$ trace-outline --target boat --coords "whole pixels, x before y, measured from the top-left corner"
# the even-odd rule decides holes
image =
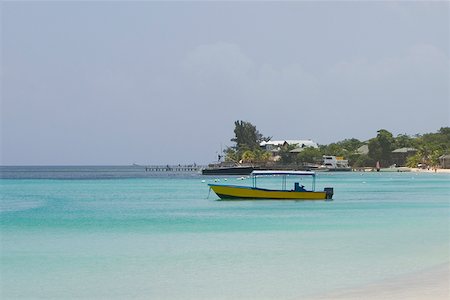
[[[393,165],[388,168],[382,168],[378,170],[381,172],[411,172],[411,169],[407,167],[399,167],[395,165]]]
[[[219,198],[226,200],[248,199],[261,200],[265,199],[286,200],[331,200],[333,195],[333,188],[327,187],[322,191],[315,191],[315,186],[316,176],[315,172],[309,171],[290,171],[268,170],[256,170],[251,173],[252,186],[229,185],[215,184],[208,184],[210,188],[216,193]],[[281,177],[281,189],[269,189],[257,187],[257,179],[264,176],[276,176]],[[299,184],[299,182],[294,182],[294,185],[292,189],[287,189],[287,178],[292,176],[308,176],[312,177],[312,184],[311,189],[307,190],[304,186]]]
[[[344,158],[342,157],[333,156],[329,155],[325,155],[324,157],[323,155],[323,165],[319,167],[320,170],[324,170],[337,172],[350,171],[352,170],[350,166],[348,164],[348,160],[344,160]]]
[[[214,167],[210,167],[203,169],[202,170],[202,175],[250,175],[254,169],[252,166],[238,166],[230,167],[216,166],[212,166]]]

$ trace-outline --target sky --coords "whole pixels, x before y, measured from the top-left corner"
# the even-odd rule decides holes
[[[387,129],[395,135],[435,132],[450,123],[450,2],[356,2],[352,1],[244,2],[92,2],[86,1],[64,2],[23,2],[1,1],[1,165],[105,165],[152,164],[203,164],[214,161],[221,150],[233,145],[234,120],[250,121],[264,135],[276,139],[311,139],[321,145],[349,138],[364,140],[374,137],[379,129]]]

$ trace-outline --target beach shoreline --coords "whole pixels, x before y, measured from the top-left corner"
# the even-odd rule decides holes
[[[354,300],[358,299],[373,300],[387,299],[418,300],[443,300],[450,299],[450,262],[446,262],[429,268],[388,279],[361,286],[343,290],[339,290],[329,293],[310,298],[312,300],[323,300],[327,299],[346,300]]]
[[[439,168],[435,169],[434,168],[426,169],[415,168],[411,168],[411,172],[426,173],[450,173],[450,169],[443,169]]]
[[[394,168],[390,169],[388,168],[382,169],[380,173],[399,172],[404,172],[423,173],[443,173],[450,174],[450,169],[434,168],[427,169],[417,168],[409,168],[405,167],[405,170],[398,170]],[[370,169],[353,169],[353,172],[377,172],[375,171],[377,170],[373,169],[368,168]]]

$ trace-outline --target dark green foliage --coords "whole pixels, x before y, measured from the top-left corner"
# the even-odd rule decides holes
[[[238,156],[236,149],[235,149],[231,147],[227,147],[224,151],[225,155],[225,161],[228,162],[235,162],[235,163],[239,161],[241,159]]]
[[[349,152],[338,143],[340,142],[337,143],[332,143],[328,145],[321,145],[320,148],[321,152],[325,155],[342,156],[346,157]]]
[[[395,149],[402,148],[414,148],[416,145],[416,140],[413,138],[405,134],[399,134],[395,139],[395,144],[394,142]]]
[[[303,149],[297,156],[297,162],[304,164],[305,163],[313,163],[320,162],[322,161],[322,157],[324,154],[320,149],[309,147]]]
[[[285,164],[290,164],[295,162],[295,156],[290,153],[290,151],[297,148],[299,146],[296,144],[292,145],[285,145],[282,147],[281,148],[278,154],[280,155],[280,163]]]
[[[438,149],[447,150],[450,148],[450,127],[444,127],[439,129],[440,130],[436,133],[431,133],[425,134],[418,138],[419,144],[420,145],[428,145],[429,147]]]
[[[351,165],[354,167],[360,167],[375,166],[376,162],[376,161],[367,155],[363,154],[361,155],[355,155],[352,160],[349,161],[350,165]]]
[[[235,122],[235,130],[234,128],[235,137],[230,140],[236,143],[235,149],[239,152],[247,150],[253,150],[258,149],[261,142],[270,140],[270,138],[263,137],[263,135],[258,131],[254,125],[249,122],[239,120]]]
[[[360,141],[360,140],[353,138],[349,139],[346,139],[342,141],[335,143],[344,149],[349,153],[351,153],[355,151],[365,143]]]
[[[368,145],[369,149],[369,157],[375,161],[379,161],[382,166],[385,167],[390,166],[391,162],[391,155],[394,148],[394,143],[395,141],[392,134],[388,131],[384,129],[380,129],[377,133],[378,133],[376,137],[370,140]]]
[[[445,154],[449,154],[450,148],[450,127],[442,127],[435,133],[428,133],[421,136],[419,135],[415,138],[414,143],[415,146],[418,150],[416,154],[408,158],[407,165],[411,167],[417,167],[420,163],[424,166],[437,166],[439,163],[439,157]]]
[[[238,162],[243,159],[243,154],[245,153],[245,158],[244,160],[248,161],[261,160],[267,160],[268,156],[263,154],[259,148],[262,141],[269,141],[272,137],[265,137],[258,131],[254,125],[249,122],[239,120],[235,122],[235,130],[234,128],[235,137],[230,140],[236,143],[235,147],[230,147],[225,150],[226,158],[225,156],[226,161],[231,161]]]

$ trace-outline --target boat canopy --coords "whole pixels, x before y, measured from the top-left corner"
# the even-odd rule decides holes
[[[266,176],[275,175],[282,176],[282,190],[286,190],[286,186],[287,176],[291,175],[296,176],[312,176],[312,191],[316,190],[315,189],[315,172],[309,171],[295,171],[275,170],[255,170],[250,174],[252,175],[253,187],[256,188],[257,184],[257,179],[258,175]]]
[[[315,172],[309,171],[292,171],[274,170],[255,170],[250,174],[254,176],[261,175],[293,175],[312,176],[314,177],[315,176]]]

